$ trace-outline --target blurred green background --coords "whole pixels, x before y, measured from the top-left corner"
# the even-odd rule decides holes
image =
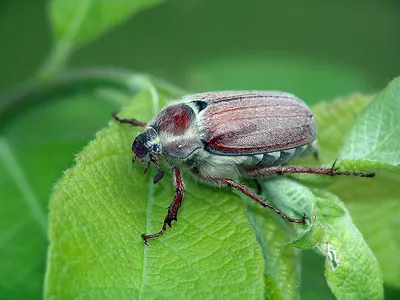
[[[311,0],[306,2],[292,1],[268,1],[254,0],[242,1],[220,0],[175,0],[140,13],[97,41],[77,52],[71,62],[73,67],[96,66],[119,66],[153,74],[188,90],[199,91],[217,89],[261,88],[289,90],[310,101],[324,99],[357,91],[372,92],[385,86],[387,82],[398,74],[400,67],[400,2],[395,0],[353,0],[323,1]],[[1,0],[0,5],[0,79],[0,90],[5,91],[31,75],[43,61],[51,46],[51,31],[48,25],[45,6],[47,1]]]
[[[96,41],[76,51],[69,64],[69,68],[83,68],[96,66],[128,69],[153,75],[191,92],[227,89],[265,89],[282,90],[294,93],[310,104],[355,92],[373,93],[383,88],[400,71],[400,1],[392,0],[283,1],[175,0],[139,13]],[[39,218],[46,224],[48,198],[53,184],[73,163],[74,155],[93,138],[95,132],[106,125],[111,111],[119,106],[101,96],[86,92],[80,94],[57,96],[51,104],[36,99],[35,105],[22,106],[0,119],[0,258],[0,299],[30,299],[41,298],[47,244],[45,238],[47,229],[41,227],[32,211],[39,211]],[[0,8],[0,94],[6,94],[36,73],[50,51],[52,44],[52,35],[47,15],[47,0],[1,0]],[[302,292],[305,299],[333,298],[326,286],[323,274],[323,258],[307,252],[304,257]],[[386,288],[386,298],[399,296],[397,290]]]

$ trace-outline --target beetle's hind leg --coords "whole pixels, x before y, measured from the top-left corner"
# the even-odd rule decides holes
[[[177,221],[177,217],[178,211],[182,203],[183,198],[184,194],[184,184],[180,169],[178,168],[172,168],[173,178],[173,182],[176,192],[174,199],[171,204],[168,208],[168,212],[163,224],[162,229],[158,232],[154,234],[141,234],[145,244],[148,245],[148,241],[149,239],[158,237],[164,234],[167,228],[167,224],[170,228],[172,221]]]
[[[137,127],[145,127],[147,123],[139,121],[135,119],[131,119],[119,118],[116,113],[117,112],[113,112],[112,115],[113,118],[120,123],[130,124],[131,125]]]
[[[367,173],[347,171],[339,171],[338,168],[335,168],[336,160],[330,168],[315,168],[309,167],[287,166],[270,166],[258,168],[250,169],[246,170],[245,175],[249,177],[256,178],[266,177],[276,175],[280,175],[292,173],[293,174],[297,173],[298,174],[312,174],[333,176],[344,175],[350,176],[367,177],[371,178],[375,176],[375,173]]]
[[[306,223],[306,217],[305,213],[301,219],[295,219],[291,218],[282,212],[272,205],[264,201],[261,197],[247,189],[244,185],[240,184],[229,178],[210,178],[204,177],[195,170],[192,172],[202,180],[211,183],[221,186],[230,187],[234,188],[249,197],[257,202],[264,207],[271,209],[276,213],[286,220],[290,222],[297,223]]]

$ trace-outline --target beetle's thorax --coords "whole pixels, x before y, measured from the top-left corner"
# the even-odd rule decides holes
[[[192,155],[194,151],[203,147],[196,125],[196,114],[191,106],[183,103],[172,103],[172,104],[163,109],[149,125],[157,131],[162,151],[163,156],[175,164],[183,161]]]

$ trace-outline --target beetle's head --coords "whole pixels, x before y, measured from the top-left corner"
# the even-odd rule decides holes
[[[147,165],[144,172],[146,173],[150,166],[150,162],[153,162],[159,172],[154,178],[153,182],[155,183],[159,181],[164,175],[163,171],[160,168],[157,163],[157,157],[162,154],[162,150],[158,134],[153,127],[147,127],[136,137],[132,144],[132,150],[135,154],[132,161],[133,163],[138,157],[142,162],[147,163]]]
[[[135,154],[141,161],[146,163],[151,161],[151,157],[153,156],[155,157],[161,154],[161,147],[158,135],[156,131],[151,127],[147,127],[137,136],[133,142],[132,146],[132,150]]]

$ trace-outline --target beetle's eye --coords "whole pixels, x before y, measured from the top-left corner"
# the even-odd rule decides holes
[[[160,152],[160,148],[159,144],[155,144],[154,146],[153,144],[152,151],[155,152],[159,153]]]

